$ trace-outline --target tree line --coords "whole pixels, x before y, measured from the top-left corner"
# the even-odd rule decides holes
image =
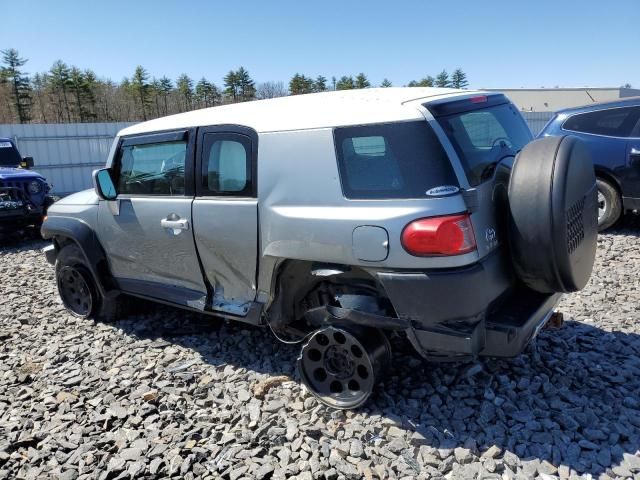
[[[281,81],[271,81],[256,83],[244,67],[229,71],[224,77],[221,87],[203,77],[197,81],[184,74],[173,80],[165,76],[153,78],[143,66],[137,66],[132,76],[117,83],[109,79],[100,78],[91,69],[82,69],[59,60],[47,71],[30,75],[22,68],[29,62],[14,49],[1,50],[0,67],[0,123],[50,123],[139,121],[196,109],[231,103],[332,90],[362,89],[373,86],[364,73],[327,78],[321,75],[314,78],[296,72],[286,85]],[[428,76],[420,80],[413,80],[406,85],[411,87],[426,86],[465,88],[469,85],[465,74],[459,67],[450,75],[444,70],[435,77]],[[391,83],[386,77],[378,87],[392,87]]]

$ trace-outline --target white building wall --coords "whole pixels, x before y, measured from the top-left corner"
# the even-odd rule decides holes
[[[548,89],[484,89],[490,91],[498,91],[503,92],[522,112],[554,112],[566,108],[576,107],[598,102],[613,101],[627,97],[640,96],[640,89],[612,88],[550,88]]]

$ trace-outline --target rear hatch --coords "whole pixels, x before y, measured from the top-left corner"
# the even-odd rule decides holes
[[[467,205],[472,213],[471,217],[476,239],[479,258],[484,257],[506,242],[507,191],[510,168],[516,155],[533,137],[526,123],[514,105],[502,94],[485,94],[451,100],[443,100],[425,105],[443,131],[454,150],[465,174],[468,185],[463,187]]]

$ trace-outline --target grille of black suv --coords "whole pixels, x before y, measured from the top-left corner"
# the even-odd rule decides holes
[[[583,197],[567,210],[566,214],[567,224],[567,245],[568,253],[573,253],[581,243],[584,238],[583,214],[585,202],[585,198]]]

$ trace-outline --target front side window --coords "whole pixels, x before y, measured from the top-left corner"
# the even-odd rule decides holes
[[[187,142],[182,141],[123,146],[120,151],[119,175],[118,180],[118,194],[144,195],[185,195],[185,163],[187,147]]]
[[[202,187],[205,192],[212,195],[227,195],[246,196],[251,194],[251,183],[250,140],[245,136],[237,134],[205,134],[202,162]]]
[[[516,155],[532,138],[530,130],[515,107],[509,103],[505,103],[483,107],[481,102],[477,108],[462,111],[436,117],[455,149],[462,163],[471,186],[475,186],[492,177],[496,165],[505,158]]]
[[[624,137],[630,136],[640,116],[640,107],[626,107],[624,108],[616,108],[596,111],[573,115],[565,121],[562,127],[565,130],[601,135],[605,136]]]
[[[428,190],[434,187],[447,185],[458,186],[457,179],[446,153],[432,129],[425,121],[407,122],[336,128],[334,134],[340,174],[343,191],[346,197],[352,199],[425,198]]]

